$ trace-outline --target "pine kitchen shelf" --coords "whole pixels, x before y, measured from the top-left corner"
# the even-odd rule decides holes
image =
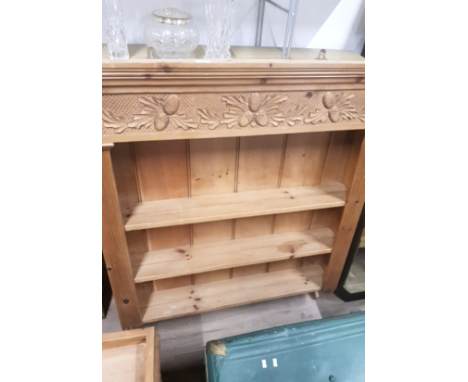
[[[339,207],[344,207],[348,190],[342,183],[334,183],[311,187],[285,188],[215,195],[200,196],[189,198],[173,199],[135,204],[126,211],[127,218],[124,230],[129,231],[189,224],[223,220],[237,218],[256,216]]]
[[[320,50],[292,48],[289,60],[282,60],[280,51],[274,48],[231,47],[232,61],[204,61],[204,47],[199,46],[187,60],[146,59],[146,46],[130,46],[130,60],[113,61],[107,60],[107,48],[103,47],[102,76],[102,249],[122,330],[138,328],[145,323],[304,293],[333,290],[337,287],[365,200],[365,61],[350,51],[327,51],[325,60],[316,60]]]
[[[331,253],[333,244],[334,234],[332,230],[325,228],[303,232],[293,232],[261,236],[250,238],[209,243],[154,251],[132,256],[132,264],[135,276],[135,282],[138,283],[224,269],[311,256]]]
[[[197,286],[190,286],[154,292],[141,299],[140,310],[143,323],[147,323],[172,318],[206,312],[277,298],[286,297],[298,294],[314,292],[321,290],[323,270],[319,264],[305,267],[273,272],[204,284]]]

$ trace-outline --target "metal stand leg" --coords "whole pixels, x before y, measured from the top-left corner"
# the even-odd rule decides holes
[[[283,46],[282,59],[289,59],[292,42],[294,33],[295,25],[296,21],[297,11],[299,0],[291,0],[289,10],[287,23],[284,41]]]
[[[256,48],[261,46],[262,33],[265,9],[265,2],[267,2],[288,14],[288,16],[283,46],[282,55],[282,59],[289,59],[290,53],[294,32],[296,20],[298,6],[299,0],[290,0],[290,5],[289,9],[287,9],[274,2],[271,0],[259,0],[258,7],[257,24],[255,44]]]
[[[262,34],[264,17],[265,9],[265,0],[258,0],[258,6],[257,25],[255,43],[256,48],[261,46]]]

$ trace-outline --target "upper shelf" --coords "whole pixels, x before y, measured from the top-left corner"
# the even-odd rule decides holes
[[[278,60],[283,63],[292,62],[299,60],[308,61],[319,64],[324,62],[324,60],[316,60],[319,54],[320,49],[292,48],[290,52],[290,60],[281,60],[282,51],[280,48],[268,47],[257,47],[231,46],[230,50],[231,54],[231,60],[218,60],[218,62],[231,63],[241,62],[243,60]],[[164,62],[195,63],[202,60],[205,64],[210,61],[204,60],[206,46],[200,44],[191,54],[190,59],[179,59],[165,60],[157,58],[151,59],[147,59],[147,46],[143,44],[128,44],[130,60],[118,61],[108,59],[108,49],[106,44],[102,44],[102,58],[103,64],[112,64]],[[341,63],[364,63],[364,58],[350,51],[338,50],[326,50],[326,64]]]
[[[125,230],[130,231],[163,227],[215,221],[246,217],[329,208],[345,206],[347,194],[347,188],[342,183],[333,183],[312,187],[286,188],[204,196],[139,203],[129,207],[124,212],[125,220]]]

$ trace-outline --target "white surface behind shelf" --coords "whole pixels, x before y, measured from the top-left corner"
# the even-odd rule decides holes
[[[300,48],[335,49],[351,50],[360,55],[364,42],[364,7],[364,0],[300,0],[294,38],[292,46]],[[124,26],[128,44],[144,43],[143,32],[144,24],[151,16],[151,12],[157,9],[168,7],[178,8],[190,13],[200,32],[200,44],[206,44],[205,16],[204,5],[207,0],[121,0],[123,9]],[[258,0],[235,0],[236,4],[233,17],[231,45],[244,46],[253,46],[255,38]],[[269,46],[282,47],[287,17],[285,13],[267,3],[265,7],[265,17],[263,31],[262,46]],[[274,0],[285,8],[289,7],[289,0]],[[106,43],[105,31],[102,27],[102,42]]]

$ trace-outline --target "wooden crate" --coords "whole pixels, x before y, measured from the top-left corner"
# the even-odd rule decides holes
[[[233,48],[233,61],[207,63],[197,59],[168,61],[144,59],[144,47],[135,46],[130,61],[114,62],[103,59],[102,173],[103,177],[103,249],[122,329],[138,327],[143,323],[161,320],[292,295],[336,288],[364,201],[364,59],[349,52],[328,52],[328,61],[315,60],[318,50],[291,50],[291,60],[280,60],[276,50],[267,48]]]
[[[137,329],[124,332],[105,334],[102,335],[102,382],[161,382],[160,374],[159,339],[159,335],[155,335],[153,327],[142,329]]]

